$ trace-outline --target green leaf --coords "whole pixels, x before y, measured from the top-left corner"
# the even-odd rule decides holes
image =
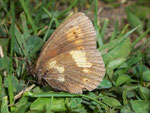
[[[75,108],[79,107],[80,103],[81,105],[82,99],[83,98],[71,98],[70,104],[71,102],[71,107],[72,109]]]
[[[6,56],[1,58],[0,59],[0,69],[2,69],[9,70],[10,66],[10,58]]]
[[[36,52],[40,50],[43,44],[44,44],[42,39],[36,36],[32,36],[28,38],[26,43],[27,47],[28,54],[31,56],[35,54]]]
[[[31,110],[27,112],[25,113],[43,113],[43,112],[36,110]]]
[[[97,89],[105,89],[113,87],[112,86],[112,84],[109,80],[103,79],[97,87]]]
[[[130,103],[131,101],[131,105],[133,109],[135,112],[136,113],[149,113],[150,109],[149,106],[150,102],[149,101],[137,100],[131,100]]]
[[[146,81],[150,81],[150,70],[147,70],[143,72],[143,80]]]
[[[134,28],[140,25],[141,25],[137,30],[137,32],[141,35],[143,32],[143,24],[141,20],[132,13],[129,9],[128,7],[126,10],[127,15],[127,19],[131,26]]]
[[[114,107],[121,106],[121,104],[117,99],[110,97],[104,97],[102,100],[103,102],[111,107]]]
[[[127,60],[124,58],[119,58],[115,59],[111,61],[107,64],[107,70],[108,68],[111,69],[115,69],[116,68],[125,62]]]
[[[43,92],[41,88],[38,86],[36,86],[36,88],[35,86],[33,90],[32,88],[32,92],[38,94],[38,93],[42,93]]]
[[[131,33],[132,33],[139,27],[137,27],[128,32],[124,34],[121,35],[121,37],[120,35],[118,39],[115,39],[110,42],[105,44],[106,45],[103,45],[97,49],[101,52],[101,51],[105,51],[105,50],[109,51],[116,47],[120,44],[122,44],[126,39],[127,41],[127,39]]]
[[[94,111],[92,112],[95,113],[99,113],[99,111],[98,107],[95,107]]]
[[[150,90],[148,88],[144,87],[140,86],[142,87],[139,87],[139,92],[142,98],[146,100],[149,100],[150,98]]]
[[[0,44],[4,49],[5,50],[7,51],[9,44],[9,40],[11,39],[7,38],[0,38]]]
[[[132,13],[142,20],[148,19],[148,15],[150,14],[150,7],[149,6],[145,6],[149,4],[150,4],[150,1],[148,0],[137,0],[138,3],[132,4],[129,6],[130,11],[132,11]],[[142,2],[146,2],[145,3],[145,5],[140,4],[142,3]],[[140,3],[139,1],[143,1]],[[147,2],[144,1],[149,1]],[[141,14],[141,12],[142,12],[142,13]]]
[[[103,59],[106,65],[108,62],[114,61],[113,60],[115,59],[122,58],[122,59],[127,57],[129,54],[131,50],[131,43],[129,39],[127,39],[125,40],[119,44],[114,48],[106,54],[103,55]]]
[[[19,45],[15,37],[14,42],[14,49],[15,53],[20,54],[18,55],[23,55],[23,53],[21,49],[21,47],[19,47]]]
[[[17,26],[15,26],[15,39],[13,43],[14,43],[14,48],[15,52],[19,54],[20,55],[28,56],[27,55],[27,45],[26,45],[24,37],[19,30]]]
[[[30,32],[27,25],[26,17],[24,12],[20,14],[22,15],[20,16],[21,18],[22,23],[23,35],[25,40],[30,36]]]
[[[17,92],[21,91],[21,87],[18,80],[15,76],[12,75],[11,78],[13,88],[15,92]],[[4,81],[5,88],[6,86],[8,89],[8,79],[10,78],[6,77]]]
[[[17,101],[15,108],[16,107],[14,111],[11,113],[26,113],[27,109],[29,109],[29,107],[31,104],[32,103],[28,102],[28,97],[21,97],[23,98],[19,99],[18,103]]]
[[[119,75],[116,81],[116,84],[114,85],[118,86],[123,84],[129,81],[130,81],[131,77],[130,79],[130,76],[126,75]]]
[[[121,112],[122,113],[134,113],[130,107],[129,105],[126,105],[122,107]]]
[[[8,98],[6,97],[7,96],[3,97],[1,108],[1,113],[10,113],[8,109],[8,104],[7,106],[8,102]]]
[[[94,98],[97,96],[94,92],[88,92],[88,94],[87,95]]]
[[[125,90],[127,89],[123,90],[122,97],[123,101],[123,105],[126,105],[128,101],[127,100],[127,90]]]
[[[7,35],[3,26],[0,24],[0,37],[6,37]]]
[[[66,111],[66,108],[64,99],[55,99],[55,97],[51,103],[50,104],[51,98],[39,98],[37,99],[31,104],[30,109],[33,110],[44,111],[46,106],[47,105],[51,106],[51,111],[58,112],[62,111]]]

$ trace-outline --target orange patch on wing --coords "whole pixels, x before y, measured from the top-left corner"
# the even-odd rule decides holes
[[[70,41],[76,39],[81,38],[79,37],[82,37],[77,34],[81,34],[82,31],[80,27],[79,26],[75,26],[73,27],[69,29],[67,29],[69,30],[65,32],[66,35],[68,40]]]
[[[78,50],[83,50],[85,48],[82,46],[77,47]]]
[[[81,40],[77,40],[73,43],[77,45],[78,44],[83,42],[83,40],[79,39]]]
[[[57,54],[57,50],[55,49],[54,50],[53,49],[49,55],[51,59],[52,58],[56,56]]]

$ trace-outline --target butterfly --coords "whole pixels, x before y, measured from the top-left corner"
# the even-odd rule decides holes
[[[102,80],[105,74],[105,68],[103,60],[99,52],[97,51],[96,46],[96,33],[94,29],[93,25],[90,19],[83,13],[79,12],[80,13],[76,13],[71,16],[60,25],[54,32],[43,47],[43,48],[37,61],[35,69],[36,69],[36,76],[38,77],[39,81],[43,80],[49,85],[53,88],[59,90],[68,92],[73,93],[81,93],[86,90],[91,91],[95,89]]]

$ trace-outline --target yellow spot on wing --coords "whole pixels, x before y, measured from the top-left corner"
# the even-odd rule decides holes
[[[56,64],[56,61],[53,61],[49,63],[49,68],[53,68]]]
[[[68,40],[71,41],[69,40],[74,40],[74,39],[82,37],[83,34],[81,35],[82,31],[80,27],[79,26],[75,26],[69,29],[65,32],[66,35]],[[81,36],[77,35],[80,34]]]
[[[63,82],[65,81],[65,79],[63,75],[61,77],[60,75],[57,79],[58,81]]]
[[[79,39],[81,40],[77,40],[73,43],[77,45],[78,44],[83,42],[83,40]]]
[[[89,71],[91,70],[84,68],[86,69],[81,70],[85,73],[89,73],[88,74],[92,72],[93,71]]]
[[[73,50],[75,51],[71,51],[70,54],[75,61],[78,67],[91,67],[92,65],[92,63],[88,62],[86,56],[86,52],[79,50]]]
[[[59,73],[63,73],[64,71],[64,67],[56,65],[57,63],[55,60],[50,62],[49,61],[47,68],[48,66],[48,69],[52,68],[56,69]]]
[[[63,73],[64,71],[64,67],[55,66],[55,67],[58,71],[59,73]]]
[[[84,78],[83,80],[84,82],[88,82],[90,80],[88,78]]]

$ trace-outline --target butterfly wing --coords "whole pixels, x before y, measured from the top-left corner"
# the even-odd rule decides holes
[[[76,13],[61,24],[52,35],[43,48],[43,49],[38,60],[36,65],[36,69],[39,75],[49,84],[54,88],[61,90],[67,91],[73,93],[82,93],[83,90],[87,90],[90,91],[96,88],[104,76],[105,70],[104,64],[101,56],[97,50],[96,49],[96,33],[92,24],[92,23],[85,14],[81,13]]]
[[[90,51],[88,50],[74,50],[70,51],[63,53],[60,55],[47,61],[43,67],[43,73],[45,73],[43,76],[44,79],[53,87],[57,89],[67,91],[73,93],[82,93],[82,90],[86,90],[90,91],[94,89],[95,89],[102,79],[104,75],[105,71],[104,64],[102,59],[100,56],[100,55],[97,50]]]
[[[59,26],[52,35],[44,46],[42,51],[39,57],[37,62],[37,66],[36,67],[42,66],[48,59],[53,58],[58,55],[67,51],[69,51],[75,49],[82,49],[87,50],[96,49],[96,34],[93,26],[92,23],[87,16],[86,17],[84,13],[76,13],[70,17]]]

